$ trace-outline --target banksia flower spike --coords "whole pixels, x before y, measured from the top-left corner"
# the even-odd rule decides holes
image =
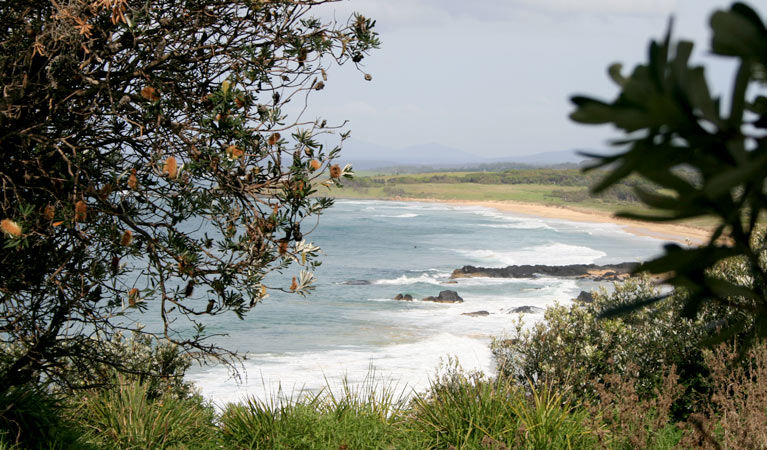
[[[120,242],[122,246],[129,246],[132,240],[132,232],[129,230],[125,230],[125,231],[122,235],[121,240]]]
[[[129,290],[128,297],[130,307],[135,307],[138,300],[139,292],[138,288],[133,288]]]
[[[290,288],[291,291],[295,292],[298,287],[297,281],[295,276],[291,278],[293,279],[292,280]]]
[[[20,226],[15,222],[9,219],[3,219],[0,223],[0,229],[5,233],[14,236],[18,237],[22,235],[22,230]]]
[[[137,190],[138,186],[138,182],[136,174],[137,172],[135,168],[131,168],[131,173],[128,178],[128,184],[129,188],[133,190]]]
[[[226,150],[227,153],[230,159],[235,160],[239,158],[244,155],[244,151],[239,148],[235,145],[229,145]]]
[[[316,171],[317,170],[321,167],[321,163],[317,160],[316,159],[312,159],[310,162],[310,166],[312,171]]]
[[[342,173],[342,170],[340,166],[336,164],[330,167],[330,177],[335,179],[340,177]]]
[[[82,200],[80,200],[75,203],[75,221],[85,221],[87,218],[87,208],[88,210],[87,204]]]
[[[173,156],[169,156],[165,161],[163,171],[171,178],[176,178],[178,171],[177,159]]]
[[[52,205],[48,205],[44,208],[43,215],[46,220],[52,221],[55,217],[55,207]]]
[[[160,100],[160,96],[156,89],[150,86],[147,86],[141,89],[140,95],[144,98],[151,101],[156,101]]]

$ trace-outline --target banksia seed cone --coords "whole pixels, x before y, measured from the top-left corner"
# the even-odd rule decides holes
[[[280,240],[278,246],[279,244],[279,253],[280,255],[284,255],[287,251],[289,242],[288,240]]]
[[[150,86],[147,86],[141,89],[140,95],[144,98],[151,101],[156,101],[160,100],[160,96],[156,89]]]
[[[178,167],[176,159],[174,156],[169,156],[166,160],[164,164],[164,172],[167,173],[170,178],[176,178],[178,171]]]
[[[85,221],[87,218],[87,204],[82,200],[80,200],[75,203],[75,221]]]
[[[52,221],[55,217],[55,209],[53,205],[48,205],[44,208],[43,215],[46,220]]]
[[[340,177],[342,173],[342,170],[338,164],[331,166],[330,171],[330,177],[335,179]]]
[[[280,134],[278,133],[273,133],[268,139],[268,145],[272,146],[276,144],[280,139]]]
[[[293,277],[292,278],[292,282],[290,288],[291,291],[295,291],[298,287],[297,281],[295,276]]]
[[[321,167],[321,163],[317,160],[316,159],[312,159],[310,162],[310,166],[312,171],[316,171],[317,170]]]
[[[129,230],[125,230],[125,231],[122,236],[120,242],[122,246],[129,246],[132,240],[132,232]]]
[[[192,278],[187,284],[185,290],[185,297],[189,297],[193,294],[195,282]]]
[[[129,188],[133,190],[137,190],[138,186],[138,182],[136,174],[137,172],[135,168],[131,168],[131,173],[128,178],[128,184]]]
[[[3,219],[0,223],[0,229],[7,234],[18,237],[21,236],[22,232],[21,227],[15,222],[9,219]]]

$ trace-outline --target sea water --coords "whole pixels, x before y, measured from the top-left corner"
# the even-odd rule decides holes
[[[518,314],[509,312],[520,305],[544,308],[555,303],[567,304],[582,291],[597,287],[593,281],[545,277],[529,279],[450,278],[452,271],[465,265],[492,267],[525,264],[558,265],[588,263],[602,264],[645,260],[659,253],[663,241],[629,234],[616,224],[574,222],[505,213],[489,208],[433,203],[340,200],[320,218],[318,227],[305,238],[322,248],[322,264],[316,272],[316,290],[308,297],[276,293],[257,305],[243,321],[231,316],[216,319],[207,331],[228,334],[217,342],[246,356],[243,376],[238,382],[224,366],[193,367],[186,376],[202,390],[202,394],[220,405],[249,396],[266,399],[280,390],[291,395],[303,390],[315,391],[327,386],[335,390],[344,380],[352,385],[362,382],[373,370],[379,379],[404,391],[424,391],[439,365],[449,357],[456,357],[463,368],[493,373],[494,365],[489,347],[492,337],[511,334]],[[419,300],[447,289],[456,291],[465,302],[445,305]],[[288,284],[298,266],[270,282]],[[528,324],[543,318],[541,310],[523,317]],[[393,300],[397,294],[411,294],[415,302]],[[464,316],[474,311],[488,311],[486,316]]]

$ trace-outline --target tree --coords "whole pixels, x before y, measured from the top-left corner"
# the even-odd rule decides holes
[[[286,115],[288,101],[299,111],[313,92],[324,88],[329,67],[350,62],[361,70],[360,61],[379,44],[372,20],[356,14],[345,23],[324,22],[310,15],[311,9],[334,0],[67,0],[7,0],[0,7],[3,32],[0,62],[3,95],[0,99],[0,226],[0,337],[3,347],[0,362],[1,390],[37,379],[66,385],[99,383],[87,374],[94,363],[123,368],[118,354],[105,345],[118,332],[131,331],[172,343],[200,358],[234,362],[236,355],[211,343],[204,319],[227,312],[241,318],[273,289],[305,294],[310,288],[318,249],[303,239],[302,221],[332,205],[330,200],[313,196],[320,184],[333,185],[351,172],[333,163],[341,147],[326,148],[317,137],[338,130],[322,121]],[[265,274],[286,269],[293,262],[303,267],[290,286],[265,286]],[[150,312],[160,317],[162,329],[144,329],[137,321]]]
[[[669,194],[651,192],[640,188],[635,189],[640,199],[658,212],[650,214],[619,214],[624,217],[655,221],[672,221],[710,215],[719,222],[708,243],[697,248],[684,248],[675,244],[668,244],[663,255],[640,266],[637,270],[653,273],[670,273],[669,283],[690,292],[682,309],[686,317],[694,317],[709,307],[729,310],[728,320],[713,320],[709,326],[721,329],[718,340],[737,335],[748,342],[767,337],[767,252],[762,223],[767,207],[767,136],[767,99],[764,95],[767,61],[767,28],[755,11],[743,3],[734,3],[729,10],[714,11],[710,21],[713,34],[710,48],[714,54],[736,59],[738,63],[728,112],[723,112],[720,98],[711,96],[703,68],[688,63],[694,45],[684,40],[672,45],[669,32],[664,41],[650,43],[648,63],[637,66],[627,78],[620,74],[620,65],[612,65],[609,72],[621,89],[617,99],[610,103],[582,96],[572,98],[577,108],[570,117],[575,121],[588,124],[612,124],[626,133],[626,138],[613,143],[626,150],[611,156],[598,156],[596,167],[610,167],[610,172],[593,190],[601,192],[634,172],[660,186]],[[711,269],[717,264],[732,258],[745,265],[747,276],[729,280]],[[654,296],[611,311],[608,316],[654,303],[665,296]],[[679,168],[694,172],[694,177],[685,176]]]

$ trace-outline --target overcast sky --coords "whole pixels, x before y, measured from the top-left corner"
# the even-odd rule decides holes
[[[731,2],[708,0],[346,0],[329,6],[340,20],[355,10],[376,20],[383,46],[363,61],[365,71],[374,77],[370,83],[350,67],[331,69],[325,89],[313,97],[308,115],[324,116],[332,121],[349,120],[353,138],[394,148],[435,142],[486,157],[519,155],[573,149],[601,149],[616,132],[609,127],[577,126],[567,118],[572,109],[569,98],[577,93],[612,99],[618,91],[605,72],[610,63],[623,62],[625,72],[644,60],[650,39],[663,36],[670,16],[674,15],[674,36],[696,42],[696,60],[705,63],[715,92],[720,92],[729,86],[733,67],[707,54],[709,37],[708,18],[715,8],[727,8]],[[759,11],[763,17],[766,9],[760,6]]]

